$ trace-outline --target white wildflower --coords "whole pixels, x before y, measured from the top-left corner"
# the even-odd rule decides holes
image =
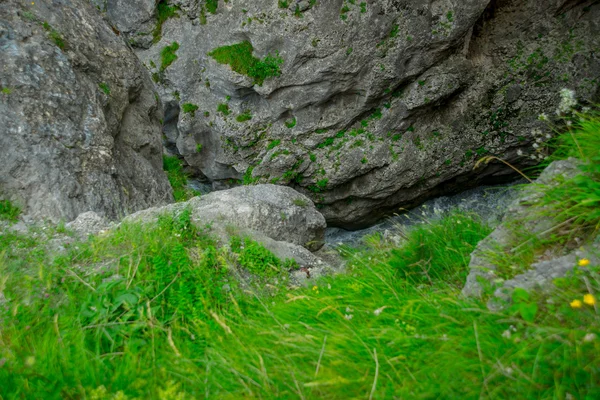
[[[596,339],[596,335],[593,333],[589,333],[585,335],[583,339],[584,342],[591,342],[595,340]]]
[[[387,306],[384,306],[379,308],[375,310],[373,311],[375,312],[373,312],[375,316],[379,316]]]
[[[539,144],[538,143],[534,143],[533,146],[533,148],[537,149],[538,147],[539,149]]]
[[[517,150],[517,155],[519,156],[523,156],[524,154],[522,150],[520,149]]]
[[[571,113],[573,108],[577,105],[577,101],[575,97],[575,91],[565,88],[560,91],[561,101],[556,111],[556,114],[559,115]]]
[[[546,121],[548,120],[548,116],[544,113],[543,113],[538,116],[538,120],[542,121]]]
[[[353,317],[353,315],[351,314],[345,314],[344,317],[346,320],[351,320]]]
[[[353,312],[353,309],[349,308],[351,307],[346,307],[346,311],[345,309],[346,313],[350,314],[349,313]]]
[[[511,335],[511,333],[510,329],[505,330],[502,334],[502,337],[508,339],[510,339]]]

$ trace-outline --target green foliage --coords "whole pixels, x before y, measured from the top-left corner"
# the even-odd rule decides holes
[[[296,118],[294,116],[292,119],[285,121],[285,126],[290,129],[294,128],[296,126],[297,122]]]
[[[243,245],[239,249],[239,258],[238,260],[241,266],[250,272],[261,277],[269,277],[279,275],[282,271],[282,264],[280,259],[275,256],[272,252],[267,249],[261,244],[254,241],[249,238],[245,238],[243,241]]]
[[[392,250],[389,265],[396,270],[400,278],[415,283],[427,283],[431,284],[442,281],[459,285],[465,281],[467,271],[465,267],[468,263],[469,256],[479,241],[490,233],[491,229],[474,216],[457,212],[455,212],[437,223],[418,225],[404,234],[407,239],[408,244],[397,250]]]
[[[196,145],[196,152],[200,153],[202,151],[203,147],[203,145],[199,143],[197,144]]]
[[[306,207],[310,204],[307,201],[301,198],[297,198],[293,200],[293,204],[300,207]]]
[[[49,38],[54,42],[56,46],[63,50],[66,48],[66,43],[62,35],[50,25],[46,22],[45,21],[42,25],[43,27],[48,33]]]
[[[173,195],[176,201],[186,201],[193,197],[194,197],[200,194],[195,191],[187,188],[187,178],[182,166],[181,161],[177,156],[163,156],[163,168],[167,173],[168,179],[173,189]]]
[[[287,9],[289,6],[289,1],[283,0],[279,0],[278,3],[278,7],[283,9]]]
[[[21,209],[17,206],[12,204],[9,200],[0,200],[0,219],[5,220],[12,221],[16,221],[21,213]]]
[[[12,91],[11,89],[7,87],[3,87],[1,91],[4,95],[9,95],[13,92]]]
[[[261,177],[253,177],[252,173],[254,169],[254,166],[249,166],[246,171],[243,177],[242,181],[243,185],[250,185],[258,182],[260,178]]]
[[[224,103],[220,103],[217,107],[217,112],[221,112],[224,116],[226,116],[230,115],[230,110],[228,104]]]
[[[267,150],[270,150],[280,145],[281,141],[280,139],[274,139],[276,140],[272,140],[267,147]]]
[[[600,270],[594,264],[556,282],[556,288],[541,294],[514,293],[515,304],[537,304],[537,308],[490,312],[483,301],[466,299],[452,286],[440,280],[434,285],[415,285],[400,278],[398,271],[410,269],[416,255],[404,259],[391,255],[395,250],[428,248],[431,264],[444,264],[453,258],[452,270],[466,269],[467,246],[456,242],[429,241],[408,232],[399,246],[376,234],[368,238],[363,249],[343,249],[349,273],[312,280],[308,287],[289,287],[275,282],[284,278],[280,271],[298,266],[280,261],[261,245],[248,238],[232,237],[230,254],[191,222],[191,212],[185,210],[144,225],[125,224],[107,234],[73,245],[65,255],[52,258],[44,246],[52,237],[43,231],[34,237],[0,232],[0,284],[10,306],[1,308],[0,387],[5,398],[266,398],[368,398],[415,398],[415,393],[424,398],[562,398],[565,392],[582,399],[599,397],[597,368],[600,363],[596,336],[600,323],[594,307],[586,304],[574,309],[568,304],[591,292],[600,293]],[[237,266],[242,264],[268,286],[240,285]],[[455,223],[455,214],[417,227],[446,234],[435,226]],[[464,224],[477,223],[465,217]],[[390,269],[390,256],[396,266]]]
[[[170,18],[179,18],[177,12],[180,8],[177,6],[169,6],[166,0],[161,0],[157,6],[157,25],[153,33],[153,42],[156,43],[161,40],[162,30],[163,23]]]
[[[562,159],[574,156],[581,164],[579,168],[581,172],[571,179],[558,181],[552,185],[540,187],[544,194],[539,205],[545,208],[544,214],[552,217],[557,224],[572,221],[571,226],[577,230],[591,229],[597,231],[600,227],[600,116],[596,111],[586,115],[581,115],[569,131],[561,135],[556,139],[554,159]]]
[[[110,89],[109,85],[107,83],[101,82],[103,83],[99,83],[99,87],[106,95],[110,95],[111,92]]]
[[[240,123],[248,121],[252,119],[252,115],[250,111],[247,111],[241,114],[236,117],[236,121],[240,122]]]
[[[218,0],[206,0],[206,8],[210,13],[214,14],[217,12],[218,6]]]
[[[192,114],[192,117],[195,116],[195,112],[199,109],[199,106],[191,103],[184,103],[182,106],[182,110],[184,113],[188,113]]]
[[[221,64],[230,65],[233,71],[253,78],[256,84],[262,85],[267,78],[281,76],[280,65],[283,64],[283,59],[277,55],[273,56],[269,54],[262,60],[253,56],[253,49],[252,44],[248,41],[243,42],[227,46],[223,46],[215,49],[207,54]]]
[[[179,45],[177,42],[173,42],[172,44],[163,48],[160,53],[161,57],[161,64],[160,71],[163,71],[173,63],[179,57],[174,53],[179,49]]]

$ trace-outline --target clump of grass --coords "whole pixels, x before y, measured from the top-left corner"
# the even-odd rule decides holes
[[[248,41],[243,42],[227,46],[223,46],[215,49],[207,54],[221,64],[230,65],[233,71],[253,78],[256,84],[262,85],[267,78],[272,77],[276,77],[281,75],[280,65],[283,64],[283,59],[277,55],[273,56],[269,54],[262,60],[254,57],[252,44]]]
[[[179,57],[175,53],[179,48],[179,44],[176,42],[174,42],[170,45],[166,46],[162,49],[160,54],[161,56],[161,62],[160,71],[162,72],[174,62]]]
[[[182,111],[185,113],[190,113],[192,116],[193,117],[195,116],[195,112],[199,109],[199,106],[192,103],[184,103],[182,106]]]
[[[458,212],[454,212],[447,217],[434,223],[420,224],[400,234],[405,238],[407,245],[392,251],[388,262],[397,272],[400,278],[416,284],[442,282],[459,285],[464,284],[468,271],[465,267],[469,261],[469,256],[479,241],[486,237],[492,230],[476,216]]]
[[[192,190],[187,187],[187,177],[185,173],[180,159],[175,156],[163,156],[163,168],[167,173],[168,178],[172,188],[175,201],[179,202],[182,201],[186,201],[193,197],[194,197],[200,194]]]
[[[252,115],[250,111],[247,111],[241,114],[236,117],[236,121],[241,122],[239,123],[248,121],[252,119]]]
[[[295,127],[297,123],[297,121],[295,117],[292,118],[292,119],[285,121],[285,126],[289,129],[291,129]]]
[[[214,14],[217,12],[218,6],[218,0],[206,0],[206,8],[210,13]]]
[[[282,271],[282,261],[261,244],[249,238],[244,238],[243,240],[237,237],[233,237],[231,247],[233,251],[238,253],[239,257],[238,261],[243,268],[252,273],[260,277],[267,277],[279,275]]]
[[[281,140],[279,139],[274,139],[268,144],[267,149],[268,150],[270,150],[280,145],[281,144]]]
[[[571,220],[571,226],[578,229],[598,231],[600,227],[600,115],[597,111],[578,115],[574,125],[556,139],[554,146],[556,150],[552,159],[564,159],[572,156],[578,160],[580,173],[570,180],[562,181],[541,189],[544,194],[538,207],[546,208],[545,214],[553,217],[557,223],[563,223]]]
[[[108,84],[104,82],[100,82],[102,83],[99,83],[99,87],[106,95],[110,95],[111,91],[110,92],[110,88]]]
[[[230,110],[228,104],[224,103],[220,103],[217,107],[217,111],[222,113],[225,117],[226,116],[230,115]]]
[[[21,213],[21,209],[8,200],[0,200],[0,219],[15,222]]]
[[[49,24],[45,21],[42,25],[43,27],[48,33],[49,38],[54,42],[56,46],[63,50],[66,48],[66,42],[61,34],[56,30]]]

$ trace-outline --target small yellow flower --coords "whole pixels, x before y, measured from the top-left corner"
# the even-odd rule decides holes
[[[588,305],[593,306],[595,305],[596,301],[595,297],[591,294],[585,294],[583,298],[583,302]]]
[[[581,308],[583,304],[581,301],[581,300],[576,299],[571,302],[570,305],[573,308]]]
[[[313,286],[312,290],[314,291],[318,290],[318,286]]]
[[[590,264],[590,260],[586,258],[582,258],[584,259],[580,259],[578,263],[579,266],[582,267],[588,266]]]

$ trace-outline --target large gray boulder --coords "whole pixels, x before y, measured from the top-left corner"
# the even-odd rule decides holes
[[[324,217],[318,212],[310,199],[289,187],[267,184],[246,186],[215,192],[192,199],[186,202],[171,204],[164,207],[157,207],[137,212],[125,218],[123,222],[150,222],[156,220],[163,213],[176,213],[186,209],[191,210],[191,221],[200,227],[210,226],[211,230],[220,235],[229,235],[233,233],[248,234],[258,241],[265,237],[275,241],[287,242],[311,250],[318,250],[323,246],[326,225]]]
[[[536,119],[540,113],[552,114],[559,101],[558,91],[565,86],[576,90],[580,99],[598,100],[600,25],[600,6],[594,1],[550,0],[497,1],[465,0],[351,2],[339,0],[308,2],[263,0],[218,1],[216,10],[196,0],[168,0],[161,3],[176,8],[155,37],[157,22],[149,29],[147,11],[153,1],[145,0],[145,7],[124,6],[124,2],[108,1],[107,14],[121,27],[154,77],[166,110],[164,131],[171,149],[183,155],[189,165],[215,183],[244,179],[290,185],[312,198],[331,225],[353,227],[368,224],[381,216],[439,194],[505,178],[511,173],[503,165],[491,163],[484,170],[473,172],[473,165],[482,155],[492,153],[522,167],[536,161],[516,155],[518,149],[527,151],[533,140],[532,129],[547,127]],[[280,76],[266,79],[262,85],[207,55],[215,48],[250,41],[256,58],[279,54],[284,61]],[[165,48],[176,42],[179,46],[171,63],[162,63]],[[236,118],[247,111],[253,119],[239,122]],[[226,104],[231,114],[216,111]],[[148,48],[148,37],[159,40]],[[281,2],[290,4],[287,9],[278,7]]]
[[[43,1],[28,2],[10,0],[0,2],[0,177],[0,198],[7,198],[19,204],[30,218],[68,221],[91,209],[104,217],[115,219],[131,212],[151,206],[166,203],[172,199],[171,189],[162,167],[161,119],[162,109],[159,98],[154,92],[149,74],[122,38],[118,37],[96,8],[85,0]]]

